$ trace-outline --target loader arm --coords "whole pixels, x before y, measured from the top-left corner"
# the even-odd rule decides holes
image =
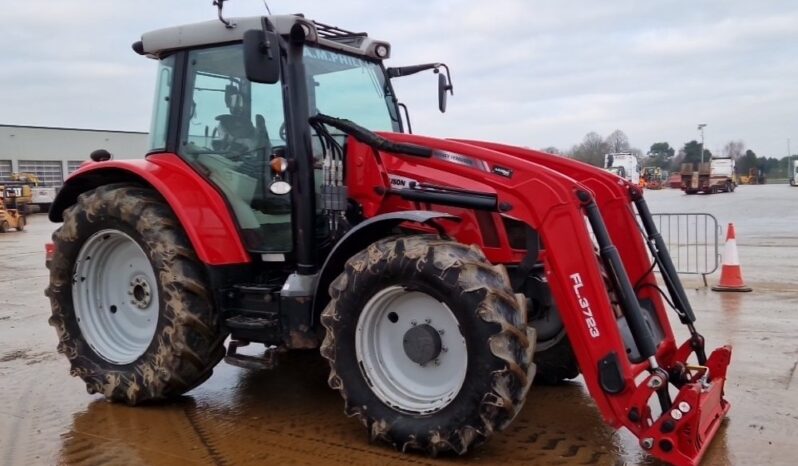
[[[625,426],[640,439],[641,446],[655,456],[674,464],[698,464],[730,405],[721,397],[731,348],[717,349],[705,364],[691,372],[688,359],[696,349],[694,340],[677,346],[656,283],[645,247],[655,244],[656,233],[648,230],[645,242],[631,206],[640,194],[625,183],[574,162],[560,163],[553,156],[481,143],[469,143],[382,132],[381,137],[394,142],[432,149],[428,156],[387,152],[352,137],[348,139],[347,162],[350,193],[363,208],[365,217],[398,210],[437,210],[456,214],[464,220],[446,232],[461,242],[485,245],[484,222],[479,221],[479,212],[521,220],[539,233],[543,246],[539,256],[587,386],[605,420],[615,427]],[[509,265],[522,259],[509,245],[483,247],[490,261]],[[642,301],[654,309],[647,319],[643,314]],[[627,354],[632,346],[639,355],[633,362]],[[671,400],[667,387],[678,388],[678,394]],[[605,284],[604,273],[610,277],[612,296]],[[682,321],[692,324],[690,317],[681,314]],[[615,308],[621,308],[622,320],[617,317]],[[504,243],[506,235],[499,233],[498,237]],[[658,261],[662,251],[654,249]]]

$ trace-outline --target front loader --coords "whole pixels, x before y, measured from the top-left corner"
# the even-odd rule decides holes
[[[159,62],[150,151],[142,160],[118,161],[101,149],[67,180],[49,212],[51,221],[61,222],[49,251],[51,319],[72,372],[84,380],[89,392],[132,405],[177,397],[204,382],[220,360],[247,368],[272,368],[285,350],[318,348],[330,366],[329,384],[344,397],[346,413],[361,420],[371,436],[401,449],[463,454],[510,424],[523,405],[536,372],[543,382],[552,383],[581,375],[606,422],[629,429],[651,455],[676,465],[698,465],[730,406],[722,396],[731,349],[724,346],[707,356],[694,314],[639,187],[601,169],[536,151],[481,141],[437,139],[410,134],[390,81],[425,70],[437,72],[441,111],[453,89],[447,66],[439,63],[386,69],[391,44],[295,15],[225,19],[220,20],[159,30],[145,34],[133,50]],[[678,345],[669,322],[671,312],[687,327],[691,338]],[[241,355],[240,346],[264,344],[263,356]]]

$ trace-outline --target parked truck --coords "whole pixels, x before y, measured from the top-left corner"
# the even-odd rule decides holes
[[[792,166],[792,171],[789,176],[789,181],[790,185],[794,187],[798,185],[798,160],[794,160]]]
[[[735,160],[729,157],[714,157],[708,162],[698,164],[686,163],[681,165],[681,189],[687,194],[694,194],[701,192],[708,194],[712,194],[720,192],[733,192],[737,186],[735,178]]]
[[[605,169],[623,178],[636,185],[638,185],[640,181],[640,167],[638,157],[631,153],[611,153],[605,154],[604,165]]]

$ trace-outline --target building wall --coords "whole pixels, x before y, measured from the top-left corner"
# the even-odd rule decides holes
[[[30,171],[39,176],[45,186],[59,187],[68,174],[75,170],[81,162],[89,159],[89,154],[96,149],[106,149],[117,159],[128,159],[141,158],[146,154],[149,145],[148,133],[81,129],[5,125],[0,125],[0,182],[12,172]]]

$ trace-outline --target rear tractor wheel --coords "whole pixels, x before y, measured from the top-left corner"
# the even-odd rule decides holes
[[[485,441],[493,432],[505,428],[521,409],[534,374],[534,329],[527,327],[525,307],[513,293],[505,267],[490,265],[480,250],[458,243],[429,236],[408,236],[380,240],[351,258],[342,273],[330,286],[331,301],[321,315],[326,334],[321,351],[332,367],[328,383],[344,397],[346,413],[359,419],[369,431],[372,440],[380,439],[403,451],[414,449],[433,455],[447,451],[463,454],[471,446]]]
[[[100,187],[81,195],[77,203],[64,212],[64,224],[53,235],[55,254],[50,265],[50,285],[46,292],[52,307],[51,325],[56,329],[60,342],[57,349],[70,360],[71,374],[83,378],[89,393],[103,393],[107,399],[132,404],[178,396],[205,381],[224,354],[223,343],[225,336],[220,329],[219,318],[209,293],[204,271],[174,213],[156,193],[149,189],[132,185],[113,184]]]
[[[20,216],[18,219],[16,230],[19,231],[23,231],[26,224],[26,220],[24,216]]]

